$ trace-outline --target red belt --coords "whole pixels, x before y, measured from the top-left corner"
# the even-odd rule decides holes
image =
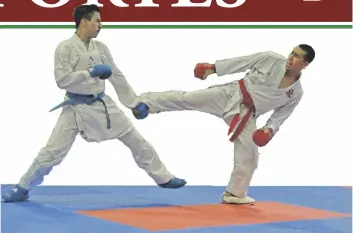
[[[251,97],[246,88],[244,81],[244,79],[240,79],[242,80],[239,80],[239,85],[241,93],[243,97],[243,99],[242,104],[243,104],[247,107],[247,111],[243,118],[240,119],[240,113],[237,113],[233,118],[230,124],[229,130],[228,131],[228,135],[230,135],[233,131],[239,120],[241,120],[236,130],[233,134],[229,140],[232,142],[238,137],[243,130],[246,124],[254,110],[254,105]]]

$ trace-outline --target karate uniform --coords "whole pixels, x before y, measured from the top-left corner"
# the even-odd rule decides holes
[[[216,61],[215,64],[217,75],[221,76],[250,70],[244,78],[245,85],[252,98],[255,109],[255,111],[249,119],[240,135],[234,141],[234,167],[226,191],[241,199],[235,202],[243,203],[255,201],[247,195],[247,191],[254,172],[258,164],[258,147],[253,143],[252,136],[257,129],[256,118],[274,109],[274,111],[267,123],[268,127],[272,128],[274,135],[283,123],[291,114],[303,96],[303,91],[299,80],[287,88],[279,89],[279,86],[285,74],[287,58],[272,52],[262,52],[251,55]],[[207,89],[198,90],[189,92],[179,91],[155,92],[145,93],[141,95],[142,100],[149,108],[149,113],[154,113],[172,111],[194,110],[211,114],[223,119],[229,126],[234,116],[238,112],[242,118],[247,111],[246,106],[242,104],[243,97],[240,90],[238,80],[225,84],[212,86]]]
[[[22,188],[29,189],[34,186],[42,183],[45,175],[49,174],[53,167],[60,164],[70,150],[78,133],[88,142],[101,142],[106,140],[117,139],[124,143],[131,151],[134,158],[138,166],[144,170],[158,184],[163,184],[171,180],[174,176],[167,170],[154,149],[139,133],[134,127],[126,115],[117,106],[110,96],[105,94],[102,99],[105,103],[110,120],[111,127],[107,128],[107,118],[103,104],[97,101],[90,105],[82,104],[64,106],[46,146],[42,148],[27,172],[22,177],[19,184]],[[91,40],[88,49],[76,34],[70,38],[60,43],[56,49],[55,54],[55,79],[58,87],[65,90],[70,93],[85,95],[99,94],[105,91],[105,80],[91,77],[87,69],[98,64],[106,64],[112,66],[113,75],[108,79],[115,89],[122,104],[128,108],[132,108],[139,102],[139,98],[135,93],[120,70],[116,66],[108,49],[104,44],[98,41]],[[64,100],[69,99],[66,94]]]

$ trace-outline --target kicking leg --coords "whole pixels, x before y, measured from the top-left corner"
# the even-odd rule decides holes
[[[141,119],[147,117],[148,113],[155,113],[171,111],[176,111],[191,110],[203,112],[207,113],[221,117],[227,104],[231,97],[228,93],[227,85],[221,85],[217,86],[214,86],[207,89],[203,89],[189,92],[181,91],[152,92],[141,95],[142,102],[133,109],[133,113],[136,118]]]
[[[4,193],[2,197],[4,201],[9,202],[23,201],[27,200],[29,196],[28,193],[31,188],[42,183],[44,179],[44,176],[48,175],[51,171],[53,167],[59,165],[66,156],[71,148],[74,142],[79,131],[76,126],[75,116],[71,108],[65,108],[61,114],[58,120],[48,141],[46,146],[41,149],[38,155],[34,160],[30,167],[20,180],[19,184],[18,184],[10,190],[8,192]]]
[[[247,196],[247,191],[251,181],[253,175],[257,167],[258,163],[258,152],[257,147],[254,143],[252,139],[252,135],[256,130],[256,124],[255,120],[251,119],[248,123],[244,130],[234,142],[234,166],[232,171],[230,180],[226,189],[226,193],[223,193],[222,200],[224,203],[235,204],[250,204],[256,201],[252,198]]]
[[[122,142],[131,150],[133,157],[139,167],[145,171],[160,187],[165,188],[170,188],[174,189],[183,187],[186,183],[185,180],[174,177],[167,169],[163,163],[160,159],[157,153],[150,143],[145,140],[137,130],[133,127],[132,131],[121,137],[118,139]]]

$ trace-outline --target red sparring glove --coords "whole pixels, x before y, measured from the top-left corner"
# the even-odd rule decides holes
[[[203,80],[207,78],[207,76],[213,73],[215,73],[215,65],[213,64],[203,63],[199,63],[195,66],[194,71],[194,75],[195,77],[200,79]]]
[[[273,134],[273,130],[270,128],[266,128],[264,129],[260,129],[255,132],[254,132],[253,136],[253,140],[256,145],[260,147],[262,147],[266,145],[271,139]],[[267,129],[270,131],[268,132],[264,132],[265,129]]]

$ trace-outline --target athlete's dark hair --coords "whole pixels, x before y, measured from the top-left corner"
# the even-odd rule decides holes
[[[313,48],[309,45],[305,44],[300,44],[299,47],[304,51],[305,51],[306,54],[304,58],[306,62],[310,63],[314,60],[315,56],[315,52]]]
[[[84,19],[91,20],[94,13],[95,12],[100,12],[100,10],[98,6],[93,4],[91,5],[82,5],[74,9],[73,16],[75,21],[76,29],[78,28],[82,19]]]

